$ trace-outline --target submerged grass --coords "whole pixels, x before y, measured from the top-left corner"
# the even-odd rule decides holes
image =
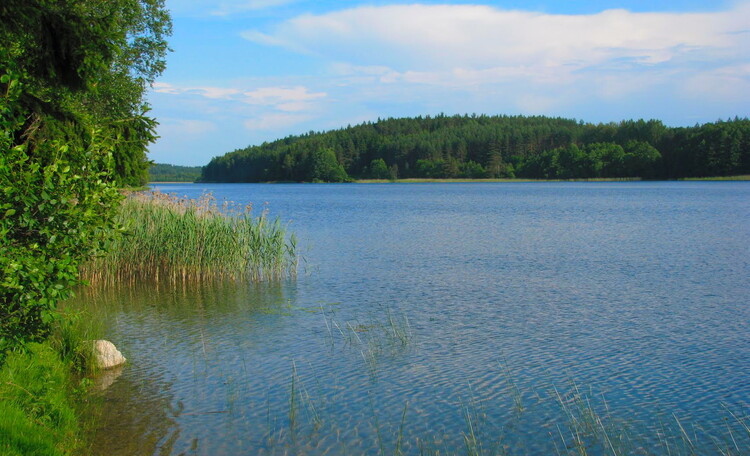
[[[117,221],[126,231],[107,249],[108,253],[89,262],[83,267],[82,278],[93,283],[101,283],[145,280],[179,282],[221,279],[258,281],[279,279],[296,274],[298,260],[296,240],[293,235],[287,236],[285,228],[278,219],[269,220],[265,211],[260,216],[253,216],[251,206],[239,207],[226,202],[220,206],[211,195],[207,194],[196,200],[182,199],[158,192],[133,193],[124,200],[119,212]]]

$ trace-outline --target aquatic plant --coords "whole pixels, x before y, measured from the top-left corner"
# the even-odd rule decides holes
[[[122,228],[122,234],[109,247],[104,255],[93,259],[83,267],[82,278],[91,282],[116,282],[142,280],[181,282],[217,279],[248,280],[279,279],[295,275],[298,261],[296,240],[293,235],[287,236],[285,228],[278,219],[270,220],[265,211],[258,216],[254,216],[250,205],[241,207],[225,201],[220,207],[212,195],[206,194],[196,200],[184,199],[158,192],[133,193],[122,203],[116,221]]]

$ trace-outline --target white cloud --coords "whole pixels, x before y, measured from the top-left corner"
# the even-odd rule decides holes
[[[159,82],[155,82],[152,87],[155,92],[176,95],[189,94],[215,99],[230,99],[242,92],[238,89],[232,88],[210,87],[205,87],[176,86],[169,83]]]
[[[748,57],[748,50],[741,45],[747,42],[747,30],[750,23],[750,6],[741,4],[730,11],[709,13],[635,13],[624,10],[611,10],[589,15],[558,15],[502,10],[487,6],[465,5],[396,5],[380,7],[360,7],[318,15],[302,15],[283,22],[266,32],[249,31],[242,34],[246,39],[268,45],[274,45],[342,61],[361,67],[385,67],[418,71],[450,70],[456,68],[477,69],[522,67],[546,70],[553,68],[572,70],[619,60],[635,65],[647,66],[667,62],[678,56],[699,52]]]
[[[163,116],[162,124],[159,128],[160,135],[178,146],[197,137],[235,126],[235,130],[247,129],[267,136],[271,132],[278,134],[286,128],[317,118],[321,115],[319,101],[329,96],[324,92],[312,91],[303,85],[275,86],[261,86],[243,88],[239,85],[232,87],[223,87],[182,85],[160,82],[153,85],[153,91],[164,101],[163,106],[171,106],[167,115]],[[265,136],[266,140],[276,138]]]
[[[192,95],[212,99],[236,101],[252,105],[272,107],[282,111],[301,111],[313,108],[312,101],[322,99],[328,95],[324,92],[311,92],[304,86],[282,87],[261,87],[250,90],[237,88],[196,86],[178,86],[162,82],[153,83],[153,90],[158,93],[174,95]]]
[[[750,64],[745,63],[732,66],[721,67],[692,76],[684,83],[684,93],[691,98],[703,98],[710,97],[716,100],[743,101],[750,104]]]
[[[244,92],[242,101],[249,104],[262,105],[264,106],[275,105],[277,109],[284,111],[301,111],[310,108],[310,101],[318,99],[324,98],[328,95],[323,92],[309,92],[306,87],[298,86],[294,87],[265,87],[250,91]]]
[[[250,130],[279,130],[287,128],[309,120],[312,118],[307,115],[276,113],[270,113],[255,118],[249,119],[244,122],[245,127]]]
[[[201,136],[217,130],[216,124],[210,121],[186,119],[163,118],[159,120],[158,132],[160,136],[189,137]]]
[[[619,9],[584,15],[568,15],[504,10],[484,5],[401,5],[356,7],[318,15],[306,14],[289,19],[267,29],[246,31],[243,36],[250,41],[312,55],[329,62],[332,101],[340,98],[338,88],[348,88],[358,100],[368,105],[384,102],[447,105],[452,98],[453,105],[471,112],[479,107],[535,113],[558,112],[568,104],[580,102],[581,97],[595,102],[628,104],[631,100],[661,91],[696,98],[717,96],[727,98],[749,87],[746,62],[750,60],[750,3],[746,0],[725,11],[686,13],[637,13]],[[490,97],[496,102],[476,102]]]

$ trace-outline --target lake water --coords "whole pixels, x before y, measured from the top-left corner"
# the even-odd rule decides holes
[[[750,433],[743,427],[750,412],[750,182],[636,182],[632,183],[567,183],[267,185],[157,184],[159,190],[197,198],[204,191],[278,215],[298,237],[305,255],[297,278],[279,283],[214,285],[198,287],[140,287],[83,294],[83,304],[109,317],[107,336],[121,349],[131,364],[101,380],[104,405],[93,449],[96,454],[399,454],[577,454],[583,445],[589,454],[642,454],[717,453],[750,454]]]

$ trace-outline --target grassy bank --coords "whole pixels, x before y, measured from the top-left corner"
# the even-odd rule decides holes
[[[118,214],[117,223],[125,228],[124,234],[108,247],[106,254],[87,263],[83,268],[82,277],[93,283],[141,280],[168,281],[187,281],[213,279],[248,280],[279,279],[296,273],[297,257],[295,237],[287,235],[279,220],[269,220],[264,213],[253,217],[251,207],[238,207],[229,203],[219,206],[213,196],[205,195],[197,200],[187,200],[157,192],[132,194],[124,201]]]
[[[449,179],[443,178],[410,178],[406,179],[389,180],[385,179],[362,179],[353,181],[356,183],[362,183],[366,184],[371,183],[512,183],[535,182],[610,182],[633,181],[640,181],[640,178],[601,178],[579,179],[556,180],[512,178],[514,179],[504,178],[498,178],[488,179],[482,178],[478,179],[458,178],[453,178]]]
[[[383,179],[363,179],[353,181],[360,184],[380,183],[513,183],[536,182],[622,182],[641,181],[641,178],[601,178],[579,179],[505,179],[465,179],[463,178],[449,179],[415,178],[391,180]],[[750,175],[740,175],[736,176],[724,176],[678,179],[686,181],[750,181]]]
[[[66,316],[58,321],[51,337],[44,342],[28,344],[25,350],[19,350],[9,353],[0,367],[0,454],[6,456],[25,455],[53,456],[74,454],[85,448],[84,427],[78,406],[85,393],[88,382],[82,375],[94,371],[90,364],[92,344],[88,341],[94,338],[89,319]]]
[[[737,175],[735,176],[727,176],[711,177],[689,178],[685,178],[680,180],[693,181],[750,181],[750,175]]]

